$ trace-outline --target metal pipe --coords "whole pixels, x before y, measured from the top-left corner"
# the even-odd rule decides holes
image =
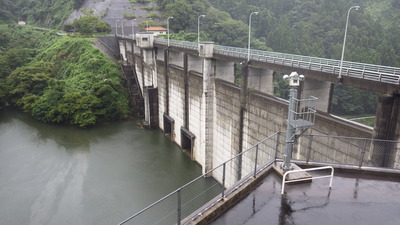
[[[169,19],[170,19],[174,18],[171,16],[167,18],[167,46],[169,47],[170,40],[169,42],[170,39],[169,38],[170,33],[169,28]]]
[[[251,18],[253,14],[258,15],[258,12],[252,12],[249,17],[249,25],[248,40],[248,57],[247,59],[249,62],[250,58],[250,49],[251,33]]]
[[[342,70],[344,54],[346,41],[347,33],[348,24],[349,20],[350,11],[353,9],[359,10],[360,8],[360,6],[353,6],[349,8],[347,15],[345,30],[344,39],[342,49],[342,51],[340,63],[339,75],[338,78],[341,79],[342,77]]]
[[[198,36],[197,40],[198,44],[198,52],[199,50],[200,35],[200,19],[201,17],[205,17],[205,15],[202,15],[198,16],[198,22],[197,20],[198,24],[198,29],[197,30]]]

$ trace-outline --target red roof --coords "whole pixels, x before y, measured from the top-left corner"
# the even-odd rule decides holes
[[[153,26],[151,27],[145,28],[146,31],[167,31],[167,29],[163,27],[159,26]]]

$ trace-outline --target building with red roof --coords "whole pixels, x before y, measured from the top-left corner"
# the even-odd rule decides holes
[[[167,33],[167,29],[163,27],[159,26],[152,26],[144,29],[146,30],[144,31],[148,32],[152,32],[155,34],[153,35],[165,34]]]

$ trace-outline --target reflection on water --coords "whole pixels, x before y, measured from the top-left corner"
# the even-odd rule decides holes
[[[0,113],[0,178],[0,224],[83,224],[115,224],[201,174],[201,168],[182,153],[178,146],[170,142],[161,131],[143,130],[137,127],[134,121],[125,121],[102,125],[88,129],[43,124],[33,119],[28,115],[11,109],[7,109]]]

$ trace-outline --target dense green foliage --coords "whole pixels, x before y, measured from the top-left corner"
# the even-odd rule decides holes
[[[38,50],[46,46],[44,45],[54,37],[53,35],[46,35],[42,32],[39,32],[30,27],[27,26],[25,27],[15,25],[0,25],[0,105],[6,101],[7,90],[7,86],[5,82],[5,78],[13,71],[17,68],[25,65],[29,63],[35,56]],[[39,44],[39,40],[43,40],[42,45]]]
[[[6,70],[1,70],[0,84],[1,88],[0,97],[1,102],[7,101],[30,113],[37,119],[47,123],[72,124],[84,127],[95,125],[98,121],[108,121],[126,118],[129,113],[128,101],[126,97],[125,89],[121,88],[120,68],[97,49],[93,47],[92,41],[88,39],[60,37],[51,32],[37,31],[28,27],[11,26],[0,26],[0,31],[6,36],[6,44],[1,45],[3,53],[0,58],[0,65],[5,65]],[[32,41],[18,45],[22,37]]]
[[[75,19],[74,20],[73,22],[64,26],[63,29],[68,32],[76,32],[84,34],[101,33],[107,33],[111,32],[111,26],[107,23],[102,21],[98,16],[94,15],[94,14],[93,10],[89,10],[84,12],[84,15],[79,18]]]
[[[351,10],[346,45],[345,60],[400,67],[400,23],[400,0],[338,0],[332,1],[310,0],[204,0],[197,1],[191,0],[157,0],[157,2],[166,15],[175,17],[169,27],[176,32],[171,38],[195,41],[197,37],[197,17],[202,14],[207,16],[200,21],[200,30],[201,40],[210,40],[219,44],[247,48],[248,38],[248,25],[250,13],[256,11],[260,14],[252,16],[252,33],[251,46],[255,49],[265,50],[336,59],[340,59],[348,10],[351,6],[360,5],[361,11]],[[332,113],[340,115],[347,114],[374,113],[376,105],[377,94],[351,88],[336,85],[332,103]],[[280,79],[276,79],[277,93],[279,97],[287,97],[286,84]],[[188,32],[183,34],[182,29]]]
[[[313,56],[340,59],[345,25],[348,9],[354,5],[361,5],[361,10],[351,12],[347,39],[345,60],[393,66],[400,66],[400,39],[396,38],[400,35],[400,26],[398,22],[400,18],[400,4],[398,0],[338,0],[332,1],[310,0],[204,0],[197,1],[190,0],[156,0],[160,7],[165,12],[166,16],[173,16],[174,20],[170,25],[171,29],[177,32],[181,30],[196,32],[198,15],[205,14],[206,18],[201,18],[201,24],[202,40],[211,40],[219,44],[241,47],[247,47],[249,14],[258,10],[258,15],[252,15],[252,46],[257,49],[270,49],[274,51]]]
[[[4,23],[15,22],[19,20],[27,21],[28,24],[43,27],[60,28],[63,24],[65,20],[69,17],[74,8],[78,8],[83,4],[83,0],[16,0],[0,0],[0,23]]]

